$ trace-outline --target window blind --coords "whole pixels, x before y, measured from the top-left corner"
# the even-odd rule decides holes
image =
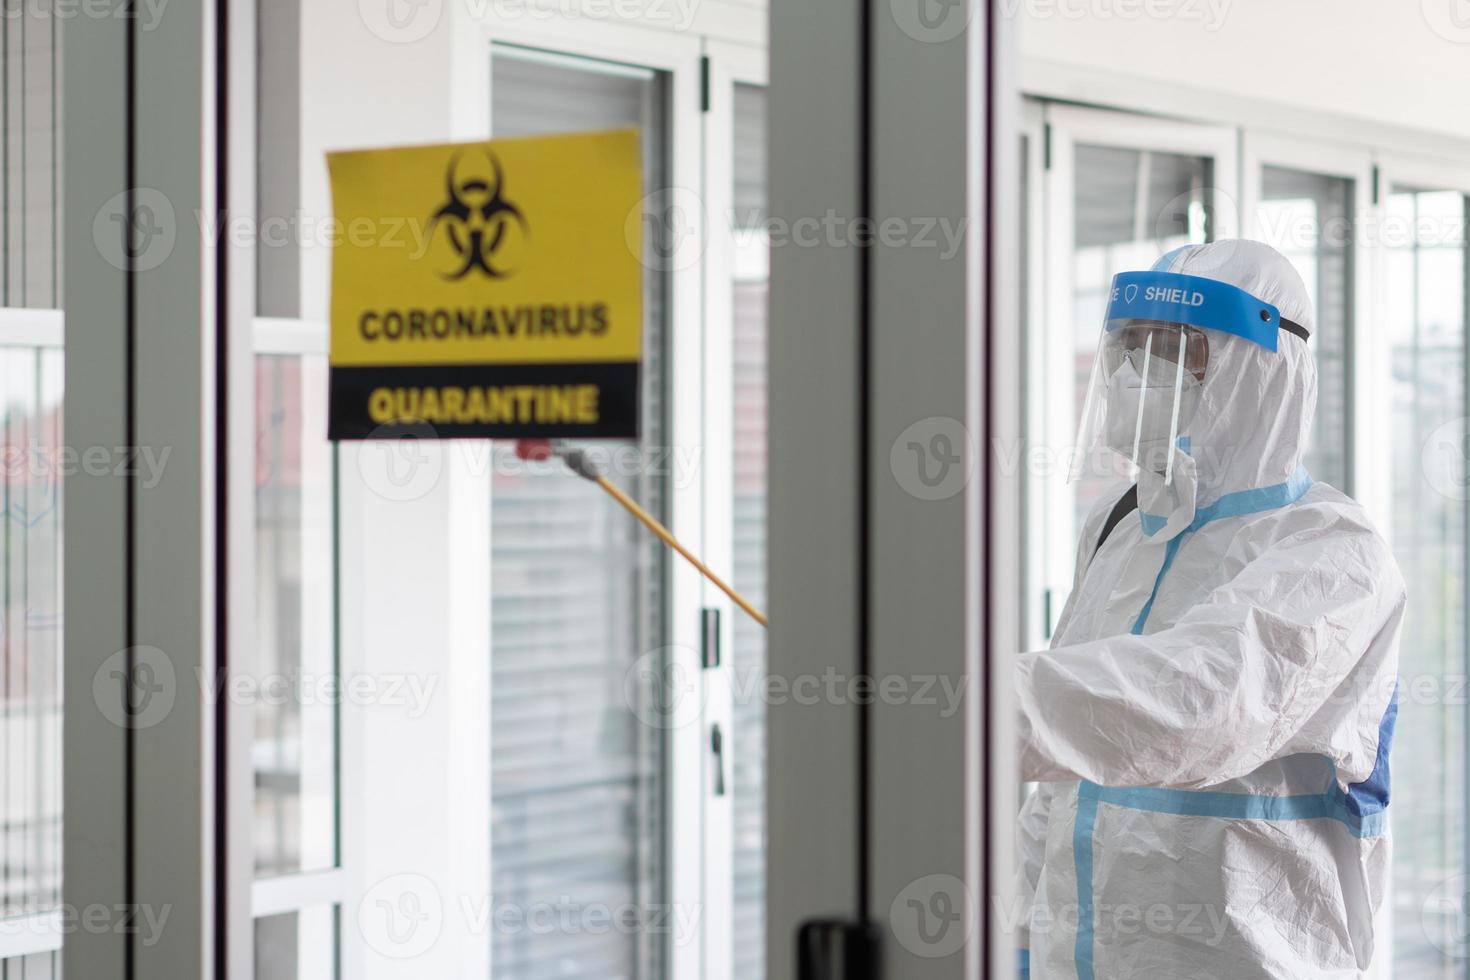
[[[590,915],[634,909],[653,914],[661,900],[663,783],[660,732],[640,722],[634,706],[652,696],[663,666],[655,659],[664,642],[664,555],[660,546],[597,488],[558,469],[525,473],[508,445],[497,444],[491,497],[492,893],[496,909],[509,907],[529,918],[555,910],[555,929],[494,930],[492,956],[495,976],[520,979],[658,977],[662,934],[648,930],[582,928]],[[493,134],[507,136],[638,126],[642,131],[647,188],[662,188],[665,135],[663,78],[656,73],[496,47],[492,75]],[[655,447],[665,440],[663,338],[666,303],[662,275],[648,272],[645,298],[642,444]],[[610,476],[656,515],[666,510],[662,476],[621,465]]]

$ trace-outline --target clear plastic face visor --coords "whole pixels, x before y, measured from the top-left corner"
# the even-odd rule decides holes
[[[1127,457],[1136,472],[1145,466],[1171,483],[1178,435],[1192,420],[1208,370],[1209,342],[1205,329],[1232,334],[1275,353],[1280,330],[1308,339],[1306,329],[1281,317],[1278,308],[1227,282],[1185,274],[1151,270],[1120,273],[1113,278],[1103,331],[1083,407],[1069,480],[1078,478],[1103,448]]]
[[[1209,361],[1209,339],[1201,329],[1183,323],[1128,319],[1107,322],[1104,326],[1083,407],[1069,480],[1076,480],[1102,451],[1117,453],[1129,461],[1135,473],[1145,467],[1163,475],[1166,485],[1173,480],[1174,450],[1181,430],[1189,424],[1197,408]]]

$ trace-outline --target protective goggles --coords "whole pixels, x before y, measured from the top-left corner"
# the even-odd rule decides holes
[[[1115,277],[1078,432],[1078,441],[1070,478],[1075,479],[1099,446],[1124,455],[1135,469],[1146,465],[1164,474],[1166,484],[1172,481],[1173,460],[1179,432],[1191,422],[1210,368],[1210,329],[1235,335],[1275,352],[1281,331],[1307,339],[1307,331],[1295,322],[1283,319],[1276,307],[1235,286],[1212,279],[1175,273],[1150,271],[1121,273]]]

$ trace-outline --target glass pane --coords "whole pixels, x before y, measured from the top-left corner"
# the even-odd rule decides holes
[[[51,3],[7,3],[4,10],[5,31],[0,36],[0,114],[4,118],[3,164],[0,168],[0,220],[4,221],[0,247],[0,307],[58,308],[59,304],[59,189],[61,174],[59,154],[60,110],[59,73],[60,25],[64,19],[53,16]]]
[[[4,558],[0,565],[0,590],[3,594],[3,645],[0,650],[0,761],[0,917],[30,916],[57,908],[60,902],[61,790],[61,531],[59,464],[62,361],[61,351],[7,345],[0,348],[0,409],[5,413],[1,436],[0,539]]]
[[[1387,197],[1387,218],[1392,228],[1414,229],[1414,235],[1393,235],[1385,254],[1386,303],[1392,340],[1393,428],[1393,549],[1406,580],[1409,602],[1400,648],[1400,676],[1416,688],[1426,679],[1448,693],[1465,675],[1466,541],[1465,413],[1466,198],[1459,193],[1398,187]],[[1395,975],[1403,977],[1444,978],[1464,976],[1466,868],[1466,718],[1461,697],[1420,697],[1411,690],[1398,724],[1394,749],[1395,794],[1393,899]]]
[[[336,907],[323,906],[258,918],[254,927],[254,975],[257,980],[334,980],[336,974],[338,915]]]
[[[580,910],[646,911],[662,900],[662,796],[660,731],[639,721],[639,707],[652,697],[652,678],[663,676],[658,664],[639,670],[644,654],[656,657],[664,644],[663,547],[593,485],[557,469],[528,475],[504,443],[497,443],[491,502],[492,648],[492,893],[497,904],[530,909]],[[650,192],[663,186],[665,78],[655,73],[496,48],[493,72],[493,129],[496,136],[638,126],[644,135],[645,182]],[[643,929],[498,929],[491,940],[494,975],[516,977],[660,977],[661,937]],[[659,446],[664,437],[664,278],[652,269],[647,273],[642,448]],[[666,510],[663,479],[637,462],[639,446],[601,442],[589,448],[617,462],[608,475],[656,515]]]
[[[762,609],[766,608],[767,464],[767,314],[769,245],[766,234],[766,90],[738,84],[734,101],[733,173],[736,234],[732,304],[733,446],[733,587]],[[735,692],[734,717],[733,803],[734,975],[741,980],[757,980],[764,975],[765,775],[765,707],[762,698],[748,694],[764,690],[767,630],[737,610],[732,627]]]
[[[254,761],[256,794],[255,846],[257,875],[268,876],[333,867],[337,860],[337,699],[328,696],[337,671],[333,618],[335,592],[332,453],[325,437],[326,364],[323,356],[261,355],[257,359],[256,577],[257,639]]]
[[[1209,212],[1213,165],[1209,158],[1103,146],[1078,145],[1075,151],[1073,288],[1072,305],[1075,361],[1073,419],[1080,419],[1105,312],[1107,292],[1113,276],[1119,272],[1150,268],[1162,253],[1180,245],[1210,241],[1213,231]],[[1098,452],[1089,457],[1084,472],[1074,485],[1077,528],[1103,494],[1113,490],[1128,476],[1128,463],[1113,453]]]
[[[55,980],[60,967],[61,827],[62,474],[73,461],[61,454],[63,365],[60,337],[59,185],[61,181],[59,64],[60,22],[49,4],[7,4],[0,39],[0,309],[4,321],[45,340],[0,346],[0,476],[0,531],[3,559],[0,563],[0,770],[0,921],[17,955],[0,963],[4,976]]]
[[[1352,406],[1349,399],[1350,366],[1348,344],[1354,285],[1353,254],[1353,182],[1348,179],[1267,166],[1262,170],[1262,199],[1258,218],[1263,240],[1280,250],[1299,272],[1312,299],[1318,322],[1309,342],[1318,363],[1319,392],[1312,444],[1305,463],[1314,477],[1350,493],[1349,478],[1350,425]]]

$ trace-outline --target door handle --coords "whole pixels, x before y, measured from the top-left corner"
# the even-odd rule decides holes
[[[721,726],[717,723],[712,726],[710,739],[711,749],[715,764],[715,777],[714,796],[726,796],[725,758],[724,737]]]

